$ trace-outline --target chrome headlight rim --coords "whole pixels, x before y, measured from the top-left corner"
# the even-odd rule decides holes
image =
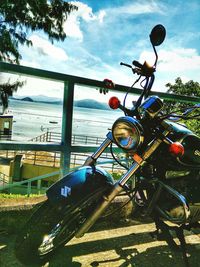
[[[117,119],[114,123],[112,127],[112,133],[113,139],[116,145],[122,149],[127,151],[134,152],[143,144],[144,138],[144,133],[142,125],[139,122],[139,121],[132,117],[126,116],[125,117],[121,117]],[[116,137],[114,132],[118,124],[124,124],[125,127],[129,126],[128,127],[133,130],[135,130],[135,136],[137,140],[135,140],[135,143],[131,146],[122,146],[116,138]]]

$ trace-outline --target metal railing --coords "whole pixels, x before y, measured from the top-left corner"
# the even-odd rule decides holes
[[[75,85],[82,85],[90,87],[92,89],[100,88],[104,87],[104,82],[75,76],[49,71],[33,68],[0,62],[0,72],[22,75],[27,75],[33,77],[55,81],[62,82],[64,90],[63,101],[63,108],[62,125],[61,140],[59,139],[56,143],[46,142],[39,143],[34,141],[30,142],[20,142],[8,141],[0,140],[0,150],[23,151],[47,151],[52,152],[57,151],[61,153],[60,161],[61,169],[64,171],[69,170],[70,166],[70,159],[72,153],[87,153],[91,152],[95,150],[95,146],[87,145],[81,145],[75,143],[73,144],[72,132],[73,112],[74,93]],[[167,93],[151,92],[152,95],[157,95],[162,98],[168,100],[174,100],[182,102],[195,103],[200,103],[200,97],[192,97],[176,95],[169,94]],[[114,90],[120,92],[127,92],[129,89],[129,87],[121,85],[116,84]],[[140,95],[143,90],[136,88],[132,88],[131,94]]]
[[[72,137],[72,141],[71,141],[74,146],[74,144],[89,145],[100,145],[103,141],[105,138],[93,136],[79,135],[73,135]]]
[[[7,131],[3,130],[5,131],[1,130],[0,131],[0,140],[11,140],[12,133],[11,130],[5,130]]]
[[[73,135],[72,136],[71,142],[74,146],[74,144],[89,145],[89,144],[94,145],[98,145],[102,143],[104,139],[103,137],[94,136],[86,135],[81,135],[75,134]],[[38,136],[31,139],[30,141],[39,142],[50,142],[54,143],[62,141],[61,140],[61,133],[57,132],[54,132],[48,131]]]
[[[0,187],[3,186],[7,185],[8,183],[9,185],[9,176],[1,172],[0,173]]]
[[[7,191],[9,192],[12,188],[16,187],[20,187],[24,185],[27,185],[26,192],[28,196],[31,194],[33,186],[31,185],[34,183],[36,183],[36,186],[33,187],[38,189],[38,194],[42,190],[41,181],[45,179],[49,178],[56,175],[60,175],[62,173],[59,171],[55,171],[57,172],[48,173],[44,175],[39,176],[32,178],[10,184],[5,185],[5,184],[2,186],[0,186],[0,191]]]

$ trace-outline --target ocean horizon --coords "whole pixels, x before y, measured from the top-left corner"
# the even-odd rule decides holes
[[[48,131],[52,132],[61,133],[62,125],[62,105],[57,105],[49,103],[41,103],[15,100],[11,100],[9,103],[9,110],[13,115],[13,119],[12,140],[19,141],[27,141],[38,136],[43,134]],[[82,135],[98,137],[105,137],[108,131],[112,126],[114,122],[119,116],[123,116],[123,113],[118,111],[108,110],[91,109],[78,107],[73,107],[73,116],[72,135]]]

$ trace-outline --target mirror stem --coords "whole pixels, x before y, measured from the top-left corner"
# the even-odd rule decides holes
[[[152,44],[153,49],[156,57],[154,65],[155,68],[157,63],[158,57],[158,55],[154,45]]]

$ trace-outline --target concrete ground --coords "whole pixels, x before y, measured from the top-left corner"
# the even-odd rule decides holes
[[[42,264],[34,265],[30,262],[26,267],[117,267],[184,267],[181,250],[175,252],[170,249],[165,241],[158,241],[152,237],[149,233],[155,231],[154,224],[149,220],[146,221],[133,218],[132,213],[132,207],[130,203],[123,210],[110,216],[105,220],[101,220],[87,233],[80,239],[75,238],[62,248],[58,250],[48,259]],[[30,215],[29,207],[44,200],[44,196],[39,198],[31,198],[15,200],[7,200],[0,203],[0,221],[5,222],[0,224],[0,267],[25,267],[15,258],[14,250],[15,234],[8,234],[7,228],[4,228],[5,223],[9,223],[13,228],[13,222],[16,229],[18,229],[20,224]],[[190,267],[200,267],[200,229],[196,229],[192,231],[185,231],[187,245],[187,249],[190,265]],[[111,206],[111,211],[124,203],[125,199],[119,197]],[[3,220],[3,213],[8,210],[8,215]],[[18,216],[18,210],[22,215]],[[175,239],[177,245],[179,240]]]
[[[34,265],[30,262],[27,266],[60,267],[98,267],[158,267],[162,266],[169,267],[184,267],[184,265],[181,252],[174,252],[170,250],[165,241],[157,241],[152,238],[149,233],[155,230],[154,226],[152,222],[141,224],[140,222],[128,220],[130,221],[119,222],[119,224],[114,223],[98,223],[92,230],[83,237],[79,239],[74,238],[65,247],[58,250],[45,263],[38,265]],[[0,235],[0,267],[24,267],[15,257],[13,248],[14,246],[15,235],[7,235],[4,231]],[[200,267],[200,231],[195,233],[190,231],[186,231],[187,250],[191,267]]]

